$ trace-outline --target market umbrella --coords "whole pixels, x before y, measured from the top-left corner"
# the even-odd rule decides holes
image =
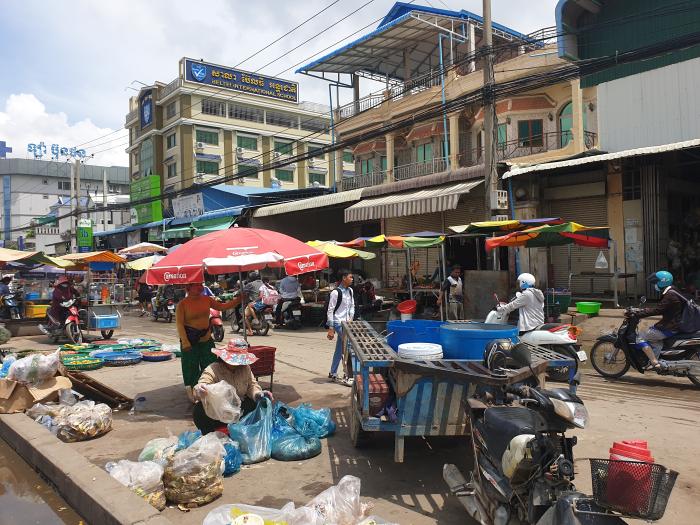
[[[230,273],[234,271],[247,271],[267,267],[283,267],[289,276],[328,268],[328,256],[316,249],[296,239],[274,231],[250,228],[232,228],[214,232],[191,240],[153,265],[147,272],[147,283],[152,284],[182,284],[203,282],[205,270],[211,274]],[[262,260],[253,258],[248,260],[249,266],[241,265],[241,259],[230,260],[242,256],[261,256]],[[281,257],[263,255],[263,254],[275,253]]]
[[[146,270],[152,266],[156,261],[163,257],[155,255],[149,255],[151,256],[142,257],[128,262],[124,265],[126,269],[141,271]]]
[[[496,221],[487,221],[475,222],[465,225],[449,226],[449,229],[457,233],[479,233],[486,234],[512,231],[525,229],[543,225],[549,225],[562,224],[564,221],[559,218],[538,218],[531,219]]]
[[[150,253],[160,253],[167,252],[167,248],[153,243],[147,242],[142,242],[135,245],[124,248],[116,252],[121,255],[137,254]]]
[[[568,222],[560,224],[540,226],[520,231],[513,232],[506,235],[486,239],[486,249],[490,250],[497,247],[543,247],[576,244],[582,246],[598,248],[608,248],[609,239],[609,227],[589,227],[573,222]]]
[[[113,263],[122,263],[126,261],[125,258],[110,251],[95,251],[91,252],[74,253],[61,256],[55,259],[62,261],[67,261],[73,264],[85,264],[94,262]]]
[[[0,248],[0,265],[4,265],[5,263],[16,262],[27,264],[50,264],[56,266],[50,257],[39,251],[32,252],[16,250],[4,248]]]
[[[380,235],[373,237],[360,237],[351,241],[339,243],[338,245],[353,248],[374,248],[388,246],[394,248],[419,248],[436,246],[444,242],[445,236],[437,232],[418,232],[419,235],[410,235],[390,236]],[[425,236],[420,234],[432,233],[435,236]]]
[[[308,241],[307,244],[325,253],[332,258],[353,258],[358,257],[364,260],[370,260],[375,258],[376,254],[360,250],[339,245],[339,244],[333,241]]]

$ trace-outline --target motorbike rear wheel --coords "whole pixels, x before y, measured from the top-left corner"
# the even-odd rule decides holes
[[[75,322],[71,322],[66,325],[65,330],[67,336],[70,341],[74,344],[82,344],[83,340],[83,335],[81,329]]]
[[[222,325],[213,325],[211,330],[214,341],[219,342],[223,341],[225,333],[224,334],[224,329]]]
[[[231,321],[230,323],[232,332],[235,333],[239,333],[241,329],[243,326],[243,321],[241,320],[239,325],[238,317],[235,313],[231,315]]]
[[[700,376],[695,374],[688,374],[688,378],[694,385],[699,386],[700,386]],[[695,361],[700,361],[700,352],[696,352],[691,358],[690,356],[690,360]]]
[[[621,377],[630,369],[630,363],[625,353],[622,349],[615,347],[612,342],[604,341],[598,341],[593,346],[590,353],[590,360],[592,365],[598,373],[604,377],[613,379]]]

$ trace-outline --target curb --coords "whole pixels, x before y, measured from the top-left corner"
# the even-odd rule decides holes
[[[112,478],[106,471],[89,462],[86,458],[78,453],[68,444],[62,442],[43,427],[22,413],[0,415],[0,437],[4,440],[32,467],[51,483],[55,489],[90,525],[172,525],[171,521],[162,516],[159,512],[144,500]]]

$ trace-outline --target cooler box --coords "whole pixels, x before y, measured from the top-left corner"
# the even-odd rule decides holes
[[[46,317],[47,311],[50,307],[50,305],[37,305],[30,302],[25,302],[25,316],[28,318],[42,318]]]
[[[110,314],[100,315],[92,314],[89,319],[89,328],[94,329],[101,330],[119,328],[119,315],[115,314]]]
[[[473,360],[483,360],[486,346],[489,342],[498,339],[509,339],[514,343],[518,343],[518,328],[510,325],[469,322],[457,322],[455,323],[444,323],[440,328],[440,342],[442,346],[444,359]]]
[[[396,320],[387,322],[387,342],[394,351],[397,351],[400,344],[407,343],[431,343],[440,344],[440,326],[445,323],[441,321],[425,320]]]
[[[388,400],[390,391],[389,386],[383,376],[377,373],[369,373],[369,414],[374,417],[385,407]],[[363,379],[361,374],[355,374],[355,381],[358,387],[356,390],[358,397],[359,406],[362,406]]]

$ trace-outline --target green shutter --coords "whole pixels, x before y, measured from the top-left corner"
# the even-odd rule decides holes
[[[237,147],[239,147],[248,150],[252,150],[254,151],[258,149],[258,141],[256,137],[241,136],[237,136]]]
[[[238,169],[238,175],[244,177],[258,179],[258,168],[254,166],[241,165]]]
[[[289,182],[293,182],[294,178],[294,174],[292,170],[276,169],[275,172],[275,176],[281,181]]]

